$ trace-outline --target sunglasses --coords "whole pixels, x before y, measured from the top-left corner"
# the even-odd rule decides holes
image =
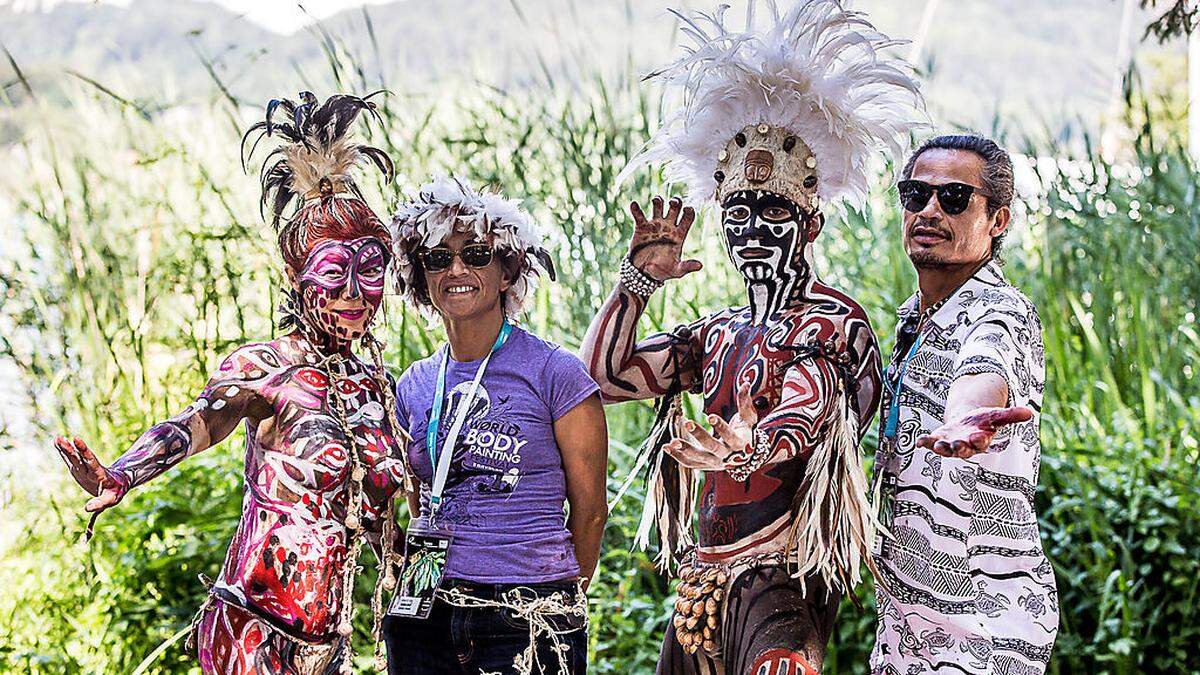
[[[428,273],[439,273],[449,269],[455,257],[460,257],[464,264],[474,268],[480,268],[487,267],[493,261],[493,249],[489,244],[477,243],[464,246],[457,252],[443,246],[417,251],[417,259]]]
[[[897,186],[901,203],[904,209],[910,212],[919,212],[925,208],[934,192],[936,192],[941,209],[948,215],[957,215],[965,211],[969,204],[971,196],[979,189],[971,185],[957,182],[934,185],[918,180],[905,180],[899,182]],[[980,190],[979,195],[986,197],[984,193]]]

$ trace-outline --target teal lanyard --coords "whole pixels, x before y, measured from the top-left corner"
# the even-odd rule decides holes
[[[449,351],[450,348],[448,344],[440,364],[434,399],[429,420],[427,425],[426,446],[431,461],[431,465],[435,471],[438,465],[437,433],[440,424],[445,395],[446,374]],[[495,342],[491,348],[489,356],[494,353],[505,343],[512,331],[512,325],[505,319]],[[480,366],[480,371],[487,366],[487,359]],[[469,406],[473,401],[464,401],[463,404]],[[478,375],[482,375],[482,371]]]
[[[919,333],[916,339],[901,363],[898,376],[896,380],[894,390],[889,384],[889,389],[892,394],[885,427],[883,434],[888,439],[896,438],[899,419],[901,390],[902,391],[904,378],[908,365],[917,351],[925,334]]]

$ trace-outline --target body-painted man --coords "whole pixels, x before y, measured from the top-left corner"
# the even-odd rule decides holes
[[[812,0],[796,6],[765,33],[729,31],[721,15],[683,18],[695,43],[686,56],[662,72],[686,88],[684,108],[661,129],[642,159],[666,161],[669,177],[689,184],[692,200],[714,198],[720,206],[724,249],[746,284],[747,305],[722,310],[673,331],[637,340],[636,325],[651,293],[666,281],[700,270],[700,263],[680,255],[696,213],[679,200],[655,199],[649,216],[633,203],[634,234],[618,285],[593,323],[585,343],[585,357],[607,403],[663,396],[656,427],[646,445],[651,484],[639,540],[657,522],[665,560],[680,559],[680,597],[663,645],[659,673],[819,673],[841,594],[854,589],[873,529],[857,442],[877,408],[880,394],[879,351],[865,312],[848,295],[821,282],[812,266],[812,246],[824,224],[820,201],[864,198],[865,162],[880,144],[899,149],[920,112],[920,97],[906,69],[876,52],[887,40],[833,0]],[[673,430],[680,391],[702,393],[708,427],[688,421]],[[694,548],[691,533],[694,515],[699,525]]]
[[[220,574],[195,625],[201,667],[204,673],[284,673],[302,675],[348,671],[355,559],[365,538],[385,557],[390,546],[391,498],[405,478],[405,465],[389,410],[392,388],[379,361],[379,348],[369,329],[380,306],[390,254],[389,232],[361,198],[347,171],[368,158],[391,176],[391,161],[378,149],[350,143],[344,133],[361,110],[374,110],[371,103],[354,96],[333,96],[322,105],[307,91],[300,102],[271,101],[266,120],[250,128],[288,141],[276,151],[283,156],[263,171],[263,205],[270,203],[290,286],[283,308],[283,337],[239,347],[223,361],[195,401],[173,418],[153,426],[107,468],[80,438],[56,440],[56,447],[80,485],[94,496],[84,508],[94,515],[119,503],[130,490],[157,477],[181,461],[220,442],[244,419],[246,432],[244,509]],[[365,365],[350,349],[357,339],[372,350],[375,366]],[[280,226],[281,214],[295,197],[300,208]],[[271,118],[279,107],[286,121]]]

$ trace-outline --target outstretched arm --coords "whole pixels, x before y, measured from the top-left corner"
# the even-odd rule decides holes
[[[998,431],[1004,426],[1027,421],[1033,417],[1033,410],[1023,406],[1005,407],[1009,400],[1008,386],[1003,378],[993,373],[982,373],[961,377],[955,380],[948,392],[945,419],[949,421],[916,441],[917,446],[927,448],[940,455],[965,459],[987,451]]]
[[[676,375],[672,352],[679,348],[674,337],[668,333],[657,333],[640,342],[636,340],[637,322],[644,311],[651,291],[645,288],[631,289],[624,283],[618,283],[591,324],[583,344],[581,357],[599,386],[605,404],[662,396],[676,377],[682,377],[681,386],[690,388],[690,368],[681,368],[684,372]],[[637,202],[632,203],[629,210],[634,219],[634,232],[627,261],[654,285],[697,271],[703,266],[696,260],[681,260],[682,248],[696,214],[691,207],[684,208],[678,198],[671,199],[665,212],[662,197],[655,197],[652,202],[652,214],[648,219]]]
[[[1023,404],[1030,403],[1031,382],[1024,356],[1040,331],[1040,324],[1034,311],[1030,308],[1001,305],[986,320],[978,322],[963,341],[955,365],[955,376],[948,392],[943,425],[917,440],[917,446],[927,448],[940,455],[965,459],[984,452],[1002,450],[1003,440],[992,448],[997,435],[1007,426],[1026,422],[1034,418],[1034,411]]]
[[[120,457],[109,467],[104,467],[84,441],[76,436],[71,442],[62,436],[56,439],[55,446],[75,479],[93,498],[84,506],[87,512],[100,512],[118,503],[129,490],[156,477],[184,459],[223,440],[244,417],[261,418],[270,415],[269,406],[251,385],[251,380],[263,377],[278,359],[273,355],[264,362],[261,352],[271,348],[260,345],[251,345],[240,349],[226,359],[195,401],[177,415],[150,428]]]

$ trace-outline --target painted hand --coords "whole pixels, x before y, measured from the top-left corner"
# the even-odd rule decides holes
[[[998,408],[994,407],[983,407],[974,409],[958,420],[944,424],[929,434],[919,437],[916,442],[916,446],[927,448],[939,455],[947,457],[968,458],[986,451],[998,430],[1004,426],[1029,420],[1033,417],[1033,411],[1025,407]]]
[[[82,439],[75,437],[72,442],[59,435],[55,440],[55,448],[66,464],[72,476],[82,488],[94,497],[85,504],[85,511],[92,513],[100,512],[116,504],[123,498],[125,490],[106,468],[102,466],[94,454]]]
[[[664,214],[662,197],[654,197],[652,201],[652,214],[648,220],[637,201],[630,204],[630,212],[634,219],[634,230],[630,248],[631,261],[638,269],[658,281],[679,278],[702,268],[702,262],[693,259],[681,260],[682,249],[688,233],[695,219],[695,211],[690,207],[684,208],[679,198],[672,198]]]
[[[759,418],[751,400],[748,387],[742,386],[737,393],[737,413],[727,422],[716,415],[708,415],[707,420],[713,429],[712,433],[690,420],[684,422],[681,438],[673,439],[663,450],[685,466],[706,471],[722,471],[741,464],[753,455],[752,447],[754,427]]]

